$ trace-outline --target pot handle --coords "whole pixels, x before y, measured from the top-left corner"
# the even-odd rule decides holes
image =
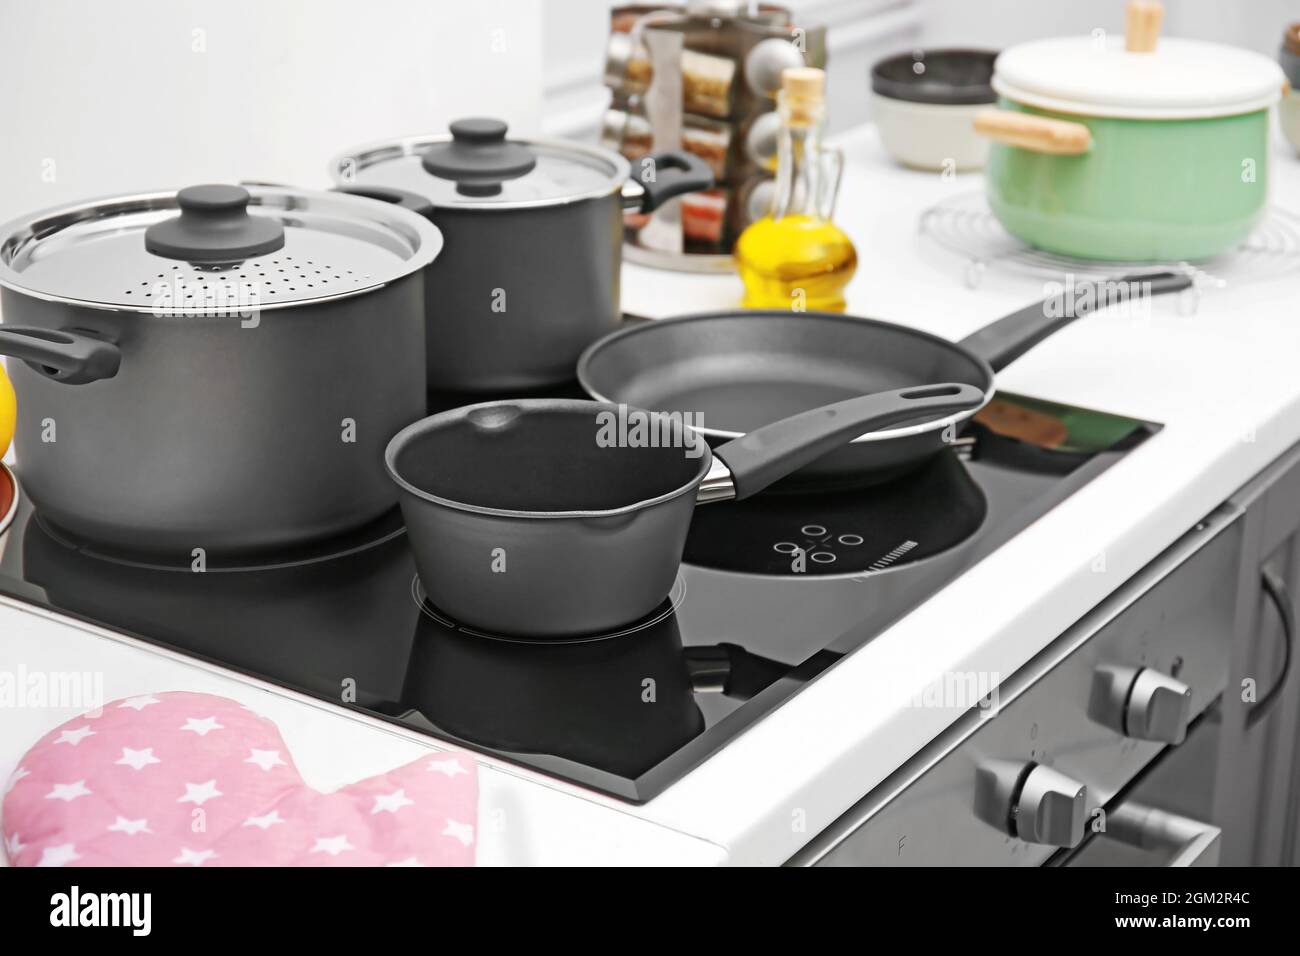
[[[431,221],[433,220],[435,208],[432,202],[423,196],[407,191],[392,188],[376,186],[344,185],[333,187],[333,191],[354,195],[386,202],[414,212]]]
[[[1093,311],[1126,301],[1139,301],[1143,298],[1187,289],[1195,283],[1193,277],[1184,271],[1129,275],[1118,279],[1070,281],[1058,292],[1041,301],[1002,318],[961,340],[960,345],[987,361],[995,372],[1000,371],[1035,346],[1062,328]]]
[[[668,200],[677,196],[714,187],[715,181],[712,170],[702,159],[686,151],[664,151],[632,161],[637,170],[623,188],[623,206],[626,211],[652,212]]]
[[[696,496],[699,501],[746,498],[863,434],[906,421],[928,420],[976,408],[986,400],[982,389],[967,384],[947,383],[907,388],[861,396],[798,414],[752,431],[713,450],[713,454],[730,474],[726,476],[709,473]]]
[[[1081,123],[1055,119],[1007,109],[986,109],[976,113],[973,122],[974,130],[981,135],[1007,145],[1051,155],[1080,155],[1091,149],[1091,132],[1089,127]]]
[[[23,360],[34,372],[66,384],[84,384],[114,377],[120,368],[121,354],[117,346],[82,330],[62,330],[4,325],[0,327],[0,354]]]

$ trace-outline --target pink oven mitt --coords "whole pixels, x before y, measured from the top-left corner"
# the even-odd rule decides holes
[[[437,752],[392,771],[325,794],[304,784],[274,723],[224,697],[172,691],[107,703],[100,717],[83,716],[55,728],[28,751],[10,779],[3,807],[5,845],[11,864],[38,866],[274,865],[285,866],[473,865],[477,793],[474,759],[462,752]]]

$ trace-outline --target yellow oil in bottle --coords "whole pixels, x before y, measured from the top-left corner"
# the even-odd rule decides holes
[[[789,215],[777,220],[769,215],[751,224],[738,239],[735,250],[736,264],[745,288],[744,307],[801,311],[845,311],[844,289],[856,271],[857,257],[853,244],[842,230],[830,221],[809,215]]]
[[[823,149],[820,138],[825,119],[824,74],[820,69],[802,68],[784,70],[777,111],[781,121],[771,212],[749,225],[740,235],[733,250],[736,266],[745,288],[744,307],[798,311],[845,311],[844,290],[856,271],[857,256],[850,238],[830,220],[843,164],[839,151]]]

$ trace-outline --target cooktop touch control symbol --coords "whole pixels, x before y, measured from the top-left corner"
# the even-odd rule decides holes
[[[869,568],[870,571],[883,571],[909,552],[918,546],[918,542],[911,540],[906,540],[871,564]]]
[[[802,545],[791,541],[781,541],[772,546],[777,553],[793,556],[791,570],[797,573],[806,570],[806,560],[825,565],[835,563],[839,557],[834,548],[836,544],[846,547],[855,547],[863,544],[864,538],[857,533],[834,534],[821,524],[805,524],[799,530],[804,539]]]

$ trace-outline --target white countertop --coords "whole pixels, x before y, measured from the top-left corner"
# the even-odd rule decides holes
[[[1194,314],[1182,314],[1173,299],[1157,299],[1148,318],[1099,313],[1060,332],[999,375],[1000,388],[1162,422],[1163,431],[892,627],[855,652],[648,804],[635,806],[481,757],[481,863],[596,863],[769,864],[781,862],[959,716],[954,710],[907,706],[945,672],[1011,673],[1300,437],[1300,277],[1207,290]],[[429,740],[151,648],[0,601],[0,669],[104,671],[107,696],[195,688],[238,698],[276,720],[308,781],[327,789],[395,766],[434,746]],[[978,174],[952,179],[895,168],[881,153],[873,128],[844,139],[849,164],[836,218],[857,244],[861,263],[849,292],[850,311],[916,326],[955,339],[1042,295],[1042,281],[990,270],[976,291],[962,284],[964,263],[916,234],[920,212],[950,193],[980,188]],[[629,265],[624,270],[624,309],[655,316],[733,306],[740,287],[731,277],[678,276]],[[38,736],[74,713],[18,709],[0,719],[0,780]],[[1273,201],[1300,210],[1300,162],[1279,148],[1274,163]]]

